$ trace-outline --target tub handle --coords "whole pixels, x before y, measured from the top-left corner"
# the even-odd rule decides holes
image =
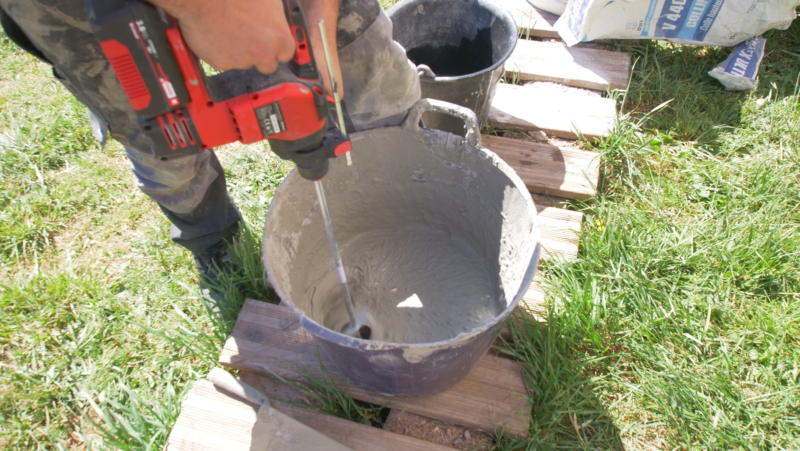
[[[421,99],[411,107],[409,111],[408,115],[402,127],[416,131],[420,130],[420,123],[422,114],[427,111],[434,111],[450,115],[461,119],[465,122],[466,134],[464,138],[470,146],[477,147],[479,144],[480,131],[477,125],[478,121],[473,111],[465,107],[435,99]]]
[[[428,79],[432,80],[436,78],[435,74],[429,66],[424,64],[421,64],[416,67],[418,74],[420,78]]]

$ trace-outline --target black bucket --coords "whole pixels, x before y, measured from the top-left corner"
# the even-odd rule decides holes
[[[518,38],[517,27],[510,14],[494,2],[486,0],[404,0],[387,11],[393,23],[393,38],[406,49],[409,59],[417,66],[420,76],[422,98],[431,98],[445,101],[466,107],[474,111],[481,127],[486,123],[497,83],[504,73],[504,64],[513,51]],[[453,116],[430,112],[422,119],[428,127],[464,136],[465,131],[464,123]]]

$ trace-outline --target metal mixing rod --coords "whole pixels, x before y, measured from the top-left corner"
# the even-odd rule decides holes
[[[347,282],[332,224],[321,180],[317,180],[314,184],[321,207],[322,214],[332,253],[338,278],[342,289],[347,310],[351,322],[340,332],[358,338],[369,338],[363,336],[357,323],[353,303]]]
[[[371,334],[370,328],[365,325],[358,325],[351,295],[348,286],[336,239],[334,233],[326,198],[321,180],[316,180],[314,184],[321,208],[323,219],[330,244],[338,279],[341,286],[350,322],[341,332],[352,337],[368,339]],[[326,63],[335,100],[340,130],[346,137],[346,132],[343,114],[337,88],[325,27],[323,19],[318,21],[321,34]],[[350,152],[347,152],[347,164],[351,165]]]
[[[318,21],[319,28],[321,35],[322,43],[332,91],[336,108],[338,120],[338,126],[341,132],[346,137],[347,133],[342,106],[341,105],[341,100],[338,94],[338,86],[335,74],[327,37],[325,24],[323,18]],[[351,153],[347,152],[345,155],[348,167],[352,165]]]

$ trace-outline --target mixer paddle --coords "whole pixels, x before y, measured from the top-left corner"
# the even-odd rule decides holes
[[[372,330],[366,325],[358,325],[352,300],[347,283],[345,274],[333,228],[324,191],[321,180],[316,180],[314,184],[321,208],[323,218],[331,249],[338,278],[342,289],[347,310],[351,322],[343,328],[342,333],[357,338],[369,339]]]
[[[314,184],[321,207],[324,221],[330,244],[338,277],[343,293],[350,321],[341,332],[346,335],[357,338],[370,339],[371,329],[366,325],[359,326],[356,317],[353,303],[347,283],[337,243],[335,237],[324,191],[321,180],[316,180]],[[319,20],[318,22],[331,86],[336,105],[338,120],[338,126],[343,134],[347,135],[335,74],[329,48],[324,20]],[[346,155],[348,167],[352,164],[349,151]]]

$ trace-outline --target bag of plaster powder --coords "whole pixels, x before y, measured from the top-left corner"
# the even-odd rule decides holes
[[[751,90],[755,88],[757,75],[759,67],[764,55],[765,39],[759,36],[741,43],[735,47],[727,59],[710,71],[709,75],[717,79],[724,85],[727,90]]]
[[[569,0],[566,10],[554,26],[568,45],[573,45],[578,42],[609,38],[632,39],[667,39],[674,42],[686,44],[732,46],[763,33],[772,28],[786,29],[797,15],[795,9],[800,4],[800,0]]]

